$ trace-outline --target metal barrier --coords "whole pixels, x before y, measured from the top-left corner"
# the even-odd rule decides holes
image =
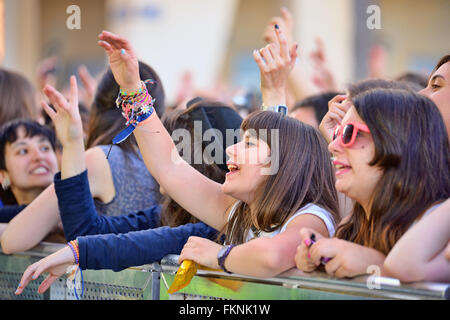
[[[119,272],[108,270],[83,270],[84,286],[83,300],[103,300],[107,299],[120,300],[224,299],[278,300],[363,299],[450,299],[450,283],[426,283],[402,284],[396,279],[363,276],[347,280],[337,279],[320,272],[306,274],[297,269],[293,269],[274,278],[258,278],[235,274],[229,274],[213,271],[199,270],[188,286],[172,295],[167,294],[167,289],[172,282],[178,267],[177,255],[168,255],[159,263],[129,268]],[[14,293],[25,270],[29,265],[63,247],[64,245],[44,242],[29,251],[12,255],[4,255],[0,250],[0,299],[53,300],[75,300],[74,291],[68,288],[65,275],[57,280],[44,295],[38,294],[37,288],[45,276],[32,281],[20,296],[15,296]]]

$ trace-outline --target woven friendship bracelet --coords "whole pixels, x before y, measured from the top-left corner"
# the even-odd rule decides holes
[[[141,88],[133,94],[121,90],[116,100],[116,106],[122,110],[122,115],[126,121],[126,128],[121,131],[113,138],[112,143],[117,144],[128,138],[137,126],[144,124],[155,111],[154,106],[153,107],[155,101],[147,90],[146,83],[155,83],[150,78],[149,80],[141,81]]]
[[[126,126],[132,125],[137,126],[141,122],[146,119],[155,111],[153,106],[155,99],[152,98],[147,89],[146,83],[153,83],[153,80],[149,80],[141,81],[141,86],[138,91],[131,94],[121,90],[116,100],[116,106],[122,109],[122,114],[126,121]]]

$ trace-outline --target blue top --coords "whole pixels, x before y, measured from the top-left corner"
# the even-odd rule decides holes
[[[13,218],[19,213],[27,206],[25,205],[7,205],[5,206],[0,208],[0,223],[9,223],[12,218]]]
[[[149,172],[146,167],[142,157],[138,150],[136,154],[132,152],[126,151],[115,145],[113,145],[108,158],[115,190],[115,196],[110,202],[104,203],[96,199],[94,201],[97,212],[102,215],[115,216],[125,213],[133,212],[145,209],[157,204],[159,193],[159,187],[156,181]],[[107,155],[111,146],[101,145],[99,147]]]
[[[55,174],[54,183],[61,217],[67,241],[77,239],[79,246],[79,264],[82,269],[111,269],[115,271],[119,271],[132,266],[137,266],[152,263],[159,260],[169,254],[179,254],[190,236],[197,236],[214,240],[217,236],[217,231],[203,223],[188,224],[173,228],[161,225],[160,221],[161,207],[157,206],[131,214],[111,217],[107,216],[99,216],[96,211],[90,191],[86,170],[79,175],[62,180],[59,173]]]

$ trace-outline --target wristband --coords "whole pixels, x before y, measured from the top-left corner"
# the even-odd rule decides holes
[[[288,109],[285,105],[267,106],[266,106],[263,104],[261,108],[261,110],[266,111],[271,111],[281,113],[285,115],[287,114]]]
[[[236,245],[230,244],[232,245],[225,246],[219,251],[217,259],[218,259],[218,263],[221,269],[227,273],[231,274],[233,272],[231,272],[226,269],[224,264],[226,259],[231,251],[231,249]]]

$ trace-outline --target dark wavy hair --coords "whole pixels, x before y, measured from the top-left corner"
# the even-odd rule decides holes
[[[335,233],[337,237],[369,247],[387,254],[398,240],[417,219],[421,217],[428,208],[450,197],[450,154],[447,133],[441,114],[435,104],[428,98],[410,91],[395,89],[373,89],[353,97],[353,103],[359,115],[369,128],[375,145],[375,155],[369,165],[379,167],[383,170],[383,174],[372,195],[372,207],[367,215],[360,204],[355,203],[354,210],[348,222],[340,226]]]

